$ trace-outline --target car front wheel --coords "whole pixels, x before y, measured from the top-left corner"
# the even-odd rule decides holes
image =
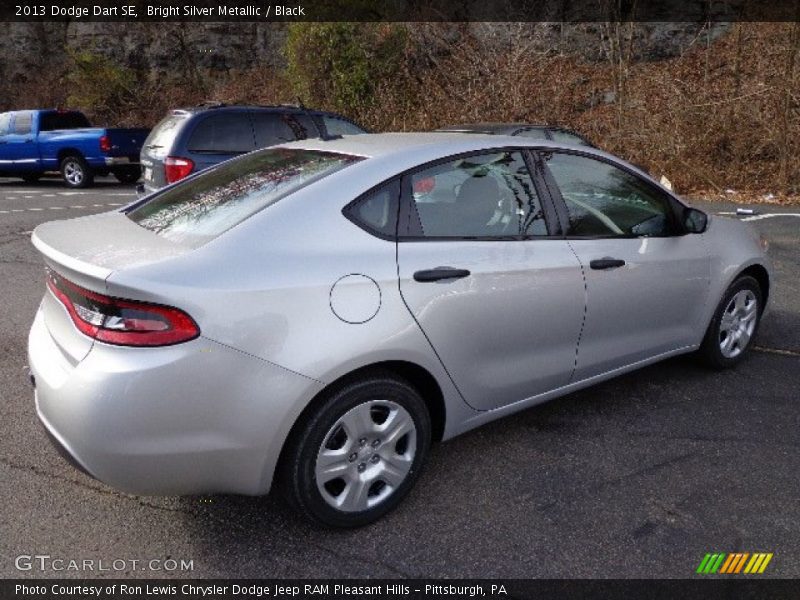
[[[424,401],[411,385],[390,375],[376,375],[342,386],[331,392],[301,425],[290,441],[283,458],[281,483],[288,501],[305,516],[319,523],[333,527],[356,527],[375,521],[396,507],[416,482],[428,453],[431,435],[430,417]]]
[[[727,368],[735,365],[742,359],[746,351],[751,345],[757,331],[763,307],[762,292],[759,284],[752,276],[741,276],[729,287],[718,306],[707,331],[699,352],[705,362],[715,368]]]

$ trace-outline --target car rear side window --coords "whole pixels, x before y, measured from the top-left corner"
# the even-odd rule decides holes
[[[272,148],[230,161],[166,190],[128,212],[128,217],[139,225],[173,241],[198,246],[216,237],[257,212],[305,186],[362,159],[357,156],[311,150]]]
[[[419,171],[411,175],[411,192],[422,235],[437,238],[492,238],[546,236],[547,232],[542,208],[532,179],[522,154],[516,151],[502,151],[463,157]]]
[[[31,133],[32,117],[32,113],[29,111],[23,111],[21,112],[17,112],[14,121],[14,128],[13,133],[23,135]]]
[[[9,131],[11,113],[0,113],[0,135],[8,135]]]
[[[91,126],[88,120],[82,113],[75,111],[67,112],[49,112],[40,114],[40,131],[49,131],[88,128]]]
[[[252,115],[253,121],[253,127],[255,132],[256,146],[260,148],[266,147],[298,139],[289,123],[289,116],[285,114],[273,113],[255,113]]]
[[[345,216],[362,228],[372,234],[382,238],[390,238],[394,239],[396,234],[400,189],[399,178],[372,190],[354,201],[344,209]]]
[[[230,112],[232,113],[216,114],[207,117],[197,124],[187,144],[187,149],[191,152],[215,154],[233,154],[250,152],[256,148],[250,118],[247,112]]]

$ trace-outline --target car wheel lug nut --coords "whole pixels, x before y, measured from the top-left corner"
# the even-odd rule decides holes
[[[378,463],[380,459],[381,458],[377,455],[373,455],[371,460],[373,464],[374,463]]]
[[[349,461],[352,462],[353,462],[357,459],[357,455],[356,453],[352,453],[349,457]]]
[[[377,447],[380,445],[380,441],[379,439],[375,439],[372,443],[372,447]]]
[[[363,472],[366,468],[366,464],[364,463],[360,463],[358,466],[358,470],[359,472]]]
[[[364,438],[363,438],[359,440],[359,442],[360,446],[364,447],[367,443],[367,440]]]

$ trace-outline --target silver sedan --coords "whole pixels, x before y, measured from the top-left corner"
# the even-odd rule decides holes
[[[248,154],[177,183],[118,211],[40,225],[31,236],[47,266],[45,294],[29,335],[29,359],[39,418],[57,445],[83,471],[112,486],[136,494],[267,493],[275,480],[293,505],[307,517],[330,526],[357,526],[373,521],[396,506],[417,480],[432,442],[449,439],[481,424],[671,356],[692,351],[716,369],[736,365],[751,344],[770,294],[771,272],[764,242],[745,224],[694,210],[638,169],[597,149],[515,137],[430,133],[363,135],[297,142]]]

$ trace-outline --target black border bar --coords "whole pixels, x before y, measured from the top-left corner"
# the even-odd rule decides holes
[[[401,22],[670,22],[783,22],[800,20],[800,0],[277,0],[8,0],[0,5],[0,21],[9,22],[61,21],[66,22],[257,22],[326,21]]]

